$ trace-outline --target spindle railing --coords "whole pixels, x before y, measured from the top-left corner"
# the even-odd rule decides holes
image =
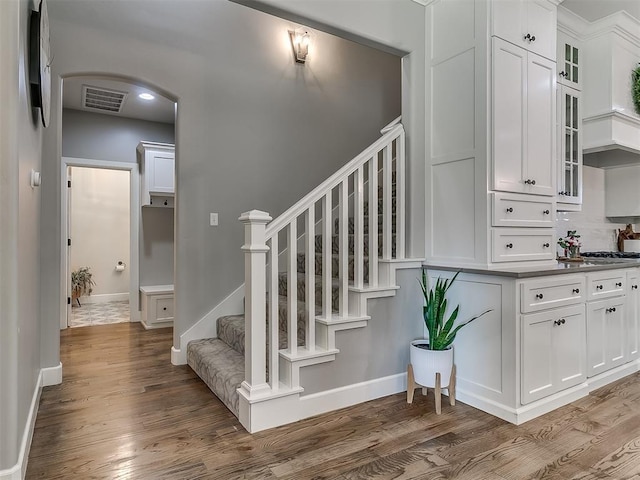
[[[248,393],[278,392],[282,379],[279,371],[280,339],[280,314],[286,319],[284,345],[288,358],[317,354],[316,317],[326,322],[345,321],[349,316],[349,289],[360,291],[379,287],[379,260],[403,259],[405,255],[405,135],[399,118],[382,130],[383,136],[272,222],[267,213],[259,211],[246,212],[240,219],[245,225],[245,353],[245,379],[242,388]],[[305,294],[299,298],[298,290],[304,284]],[[293,387],[290,379],[285,379],[286,387]],[[349,268],[350,256],[353,262],[352,273]],[[337,249],[337,263],[333,258]],[[286,292],[282,287],[286,279]]]

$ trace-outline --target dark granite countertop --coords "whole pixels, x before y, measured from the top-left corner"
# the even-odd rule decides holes
[[[424,268],[450,271],[460,271],[464,273],[480,274],[502,276],[517,278],[524,278],[553,275],[575,273],[586,273],[590,272],[623,268],[631,268],[640,266],[640,259],[599,258],[597,259],[590,258],[582,262],[565,262],[559,261],[555,264],[530,266],[510,267],[506,266],[486,268],[479,266],[470,266],[466,267],[448,266],[433,264],[427,264]]]

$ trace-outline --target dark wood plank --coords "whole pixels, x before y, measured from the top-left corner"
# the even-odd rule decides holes
[[[342,480],[369,479],[384,480],[443,479],[472,480],[545,479],[614,480],[640,477],[640,374],[633,375],[598,390],[588,397],[517,427],[463,404],[442,405],[442,415],[436,415],[433,395],[416,395],[410,405],[405,392],[253,435],[249,434],[187,366],[170,365],[171,329],[145,331],[137,324],[118,324],[64,330],[61,334],[61,355],[64,368],[64,384],[43,389],[27,471],[27,479],[132,479],[136,480],[175,479],[323,479]]]

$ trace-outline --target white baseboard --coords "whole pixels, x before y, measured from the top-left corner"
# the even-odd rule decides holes
[[[62,363],[60,362],[57,366],[53,367],[46,367],[41,369],[42,383],[43,387],[61,384],[62,382]]]
[[[182,365],[187,363],[186,356],[187,346],[190,341],[206,338],[216,338],[216,331],[217,319],[222,316],[238,314],[244,311],[243,300],[244,302],[244,284],[242,284],[202,318],[180,336],[180,343],[172,348],[172,364],[177,365]]]
[[[28,415],[22,436],[17,462],[13,467],[4,470],[0,470],[0,480],[23,480],[26,475],[27,464],[36,420],[43,380],[43,372],[41,370],[33,393]]]
[[[301,419],[339,409],[405,391],[407,388],[407,374],[404,372],[393,375],[316,393],[300,397],[301,409]]]
[[[113,302],[118,301],[129,301],[129,293],[127,292],[125,293],[103,294],[97,294],[88,296],[84,296],[80,297],[80,302],[82,305],[87,304],[97,304]]]

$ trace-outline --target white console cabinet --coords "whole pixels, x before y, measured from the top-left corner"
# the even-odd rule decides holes
[[[522,423],[583,397],[593,390],[640,370],[638,351],[640,339],[640,269],[632,265],[622,268],[617,265],[608,268],[571,265],[567,267],[560,265],[548,274],[543,268],[533,276],[527,267],[517,274],[513,268],[504,270],[464,269],[448,293],[449,306],[460,305],[460,318],[465,319],[487,310],[491,311],[460,331],[454,343],[454,359],[457,369],[456,397],[468,404],[516,424]],[[437,277],[451,278],[455,273],[455,267],[438,268],[431,266],[428,272],[433,283]]]
[[[145,329],[169,327],[173,326],[174,314],[174,289],[173,285],[157,285],[155,286],[148,286],[140,287],[142,301],[141,303],[142,307],[141,322]]]
[[[175,145],[150,142],[142,142],[138,145],[137,149],[141,175],[141,206],[168,207],[174,207],[175,185]]]

